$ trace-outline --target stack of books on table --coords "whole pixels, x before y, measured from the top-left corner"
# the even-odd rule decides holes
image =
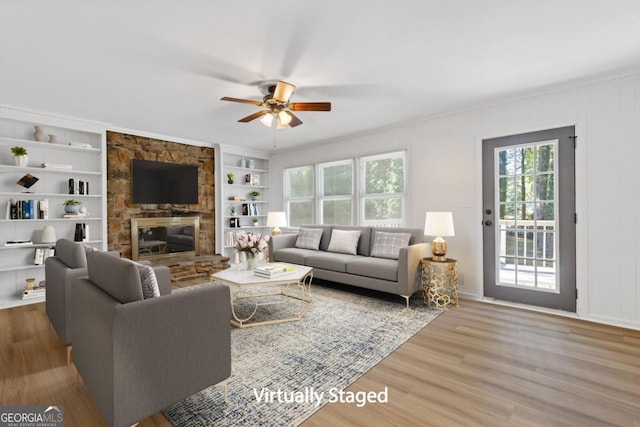
[[[292,265],[277,263],[269,263],[269,264],[258,267],[254,269],[254,275],[257,276],[267,278],[272,278],[287,274],[295,271],[296,267]]]
[[[45,296],[46,292],[46,288],[44,287],[34,288],[36,289],[26,290],[26,288],[23,292],[22,297],[23,301],[25,299],[37,298]]]

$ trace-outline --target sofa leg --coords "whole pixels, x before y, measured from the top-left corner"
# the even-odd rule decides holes
[[[225,405],[228,405],[228,384],[226,379],[223,383],[223,392]]]
[[[406,304],[406,308],[409,308],[410,306],[409,304],[410,296],[401,295],[404,299],[405,297]]]
[[[68,366],[71,362],[71,360],[72,346],[68,346],[66,347],[67,359],[67,364]]]

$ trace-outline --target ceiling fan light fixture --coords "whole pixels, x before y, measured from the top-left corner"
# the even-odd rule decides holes
[[[264,114],[260,121],[261,121],[262,124],[267,127],[271,127],[273,120],[274,117],[273,114],[269,113],[268,114]]]
[[[283,126],[287,126],[291,122],[292,118],[290,114],[287,112],[283,110],[278,113],[278,117],[279,121]]]

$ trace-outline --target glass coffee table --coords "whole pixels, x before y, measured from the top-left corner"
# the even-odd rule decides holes
[[[215,273],[210,276],[211,283],[220,283],[229,286],[231,291],[231,299],[232,325],[241,328],[295,321],[300,320],[308,310],[313,301],[311,294],[311,284],[313,277],[313,268],[299,265],[287,264],[295,267],[294,271],[273,278],[257,277],[252,270],[242,270],[228,269]],[[277,312],[279,316],[262,320],[254,320],[260,306],[279,305],[283,308]],[[249,301],[249,313],[241,317],[237,311],[237,304]]]

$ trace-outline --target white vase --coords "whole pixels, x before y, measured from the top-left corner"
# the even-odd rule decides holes
[[[53,226],[45,226],[41,234],[41,242],[44,243],[55,243],[56,241],[56,235],[55,230]]]
[[[16,166],[23,167],[24,167],[27,165],[28,161],[28,156],[26,155],[22,155],[24,156],[14,156],[14,159]]]
[[[35,128],[34,137],[35,141],[41,142],[45,141],[45,134],[43,130],[42,130],[40,126],[34,126]]]

